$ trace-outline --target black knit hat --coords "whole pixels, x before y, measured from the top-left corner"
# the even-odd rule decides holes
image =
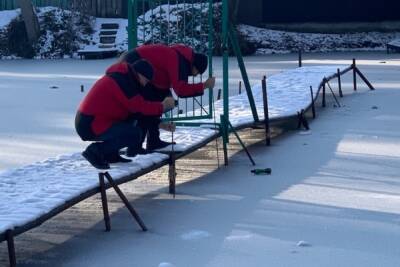
[[[208,63],[208,59],[206,55],[199,53],[194,53],[193,60],[193,64],[199,72],[200,74],[204,73],[207,68]]]
[[[138,73],[142,75],[149,80],[152,80],[154,72],[153,69],[152,65],[147,61],[142,59],[140,59],[131,64],[131,65],[134,70]]]

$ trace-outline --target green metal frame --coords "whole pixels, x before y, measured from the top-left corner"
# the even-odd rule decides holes
[[[172,43],[189,43],[189,45],[200,45],[208,42],[208,49],[203,51],[208,54],[208,76],[211,77],[213,73],[212,53],[214,32],[213,31],[213,0],[200,0],[198,3],[193,0],[128,0],[128,46],[130,50],[141,44],[150,42],[152,43],[157,42]],[[213,97],[213,89],[206,89],[204,96],[208,98],[209,105],[206,109],[203,105],[203,96],[199,97],[183,99],[178,99],[179,103],[186,106],[184,114],[179,114],[179,105],[177,114],[166,114],[164,120],[182,121],[189,120],[210,119],[213,115],[212,105]],[[206,18],[201,12],[205,6],[208,6],[208,15]],[[195,35],[200,40],[205,40],[195,44],[189,40],[194,40]],[[170,20],[170,15],[181,18]],[[193,107],[191,111],[187,108],[189,104]],[[182,6],[185,12],[181,12]],[[167,20],[167,23],[161,23]],[[160,7],[164,4],[163,8]]]
[[[221,122],[221,126],[224,130],[222,132],[227,134],[223,138],[225,142],[229,143],[228,126],[225,122],[229,122],[229,82],[228,84],[229,76],[229,40],[231,44],[234,52],[238,61],[238,63],[242,76],[250,105],[253,117],[255,122],[258,122],[259,120],[254,100],[243,59],[240,49],[237,37],[232,24],[229,17],[229,9],[228,0],[223,0],[222,13],[222,36],[223,70],[223,106],[224,116],[225,120]]]
[[[220,123],[218,124],[223,141],[225,156],[227,153],[227,145],[229,142],[229,133],[232,131],[229,119],[229,45],[231,45],[237,59],[247,94],[254,121],[258,123],[259,119],[245,66],[243,58],[240,49],[237,37],[229,16],[229,5],[228,0],[222,0],[222,35],[221,41],[223,61],[223,114],[221,114]],[[129,18],[128,28],[129,42],[129,49],[132,49],[139,44],[138,35],[138,13],[138,0],[128,0]],[[179,125],[199,126],[205,124],[200,122],[193,122],[193,120],[200,119],[212,118],[213,114],[213,91],[209,90],[209,109],[206,115],[202,115],[203,107],[200,108],[201,116],[179,116],[179,111],[176,117],[171,113],[167,116],[169,120],[178,121]],[[208,39],[209,77],[213,76],[212,54],[214,38],[213,25],[213,19],[214,9],[213,11],[214,0],[207,0],[209,8],[208,11]],[[184,8],[183,17],[183,30],[175,33],[178,40],[186,42],[186,29],[191,27],[192,33],[194,28],[195,17],[194,6],[194,0],[191,0],[191,10]],[[179,0],[146,0],[141,0],[142,5],[145,2],[152,3],[156,1],[160,4],[164,3],[168,3],[168,14],[170,14],[170,4],[178,4]],[[158,28],[158,34],[162,35],[164,33],[168,38],[167,43],[171,43],[169,38],[171,33],[169,28],[170,22],[168,18],[168,24],[167,29]],[[154,18],[162,17],[162,12],[160,7],[159,10],[160,14],[151,14],[152,21],[150,23],[152,38],[154,31],[153,23],[157,23],[157,21],[153,22]],[[143,27],[143,37],[144,41],[148,41],[145,36],[147,30]],[[185,16],[193,16],[187,25]],[[149,5],[149,9],[153,11],[155,6]],[[177,28],[179,28],[179,21],[177,20]],[[243,145],[238,135],[236,136]],[[144,21],[144,27],[148,24]],[[182,4],[186,6],[186,1]],[[191,123],[186,121],[191,119]],[[195,102],[193,98],[193,107]],[[141,20],[145,20],[142,16]]]

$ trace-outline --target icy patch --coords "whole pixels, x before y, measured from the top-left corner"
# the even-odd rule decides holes
[[[192,230],[191,232],[185,233],[181,235],[181,239],[188,241],[189,240],[197,240],[209,237],[212,236],[208,232],[200,230]]]
[[[299,241],[296,245],[296,246],[301,247],[311,247],[311,244],[307,242],[302,240],[303,241]]]
[[[302,135],[311,135],[312,133],[312,131],[311,130],[307,130],[305,131],[299,131],[299,133],[297,134]]]
[[[254,237],[253,236],[252,234],[245,234],[243,235],[233,235],[226,237],[226,240],[233,241],[239,241],[248,240]]]
[[[158,267],[174,267],[176,266],[172,264],[167,262],[163,262],[159,264]]]

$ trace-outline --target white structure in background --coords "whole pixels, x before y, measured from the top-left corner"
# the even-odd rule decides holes
[[[113,19],[97,18],[95,24],[94,29],[94,33],[91,40],[91,44],[87,45],[83,48],[78,51],[78,55],[82,58],[103,58],[116,56],[127,49],[127,39],[128,37],[126,32],[127,20],[123,19]]]

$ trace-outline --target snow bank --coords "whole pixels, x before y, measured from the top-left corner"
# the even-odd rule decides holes
[[[400,38],[398,39],[396,39],[388,43],[390,45],[400,47]]]
[[[259,28],[247,25],[239,25],[238,28],[241,33],[251,42],[255,43],[258,49],[257,54],[288,53],[300,50],[307,52],[349,51],[372,51],[376,50],[383,51],[386,49],[386,44],[393,40],[393,39],[400,38],[400,32],[383,33],[381,32],[369,32],[355,33],[333,34],[307,33],[288,32],[273,30],[263,28]]]
[[[20,14],[20,10],[18,9],[14,10],[10,10],[0,11],[0,28],[6,27],[10,22]]]

